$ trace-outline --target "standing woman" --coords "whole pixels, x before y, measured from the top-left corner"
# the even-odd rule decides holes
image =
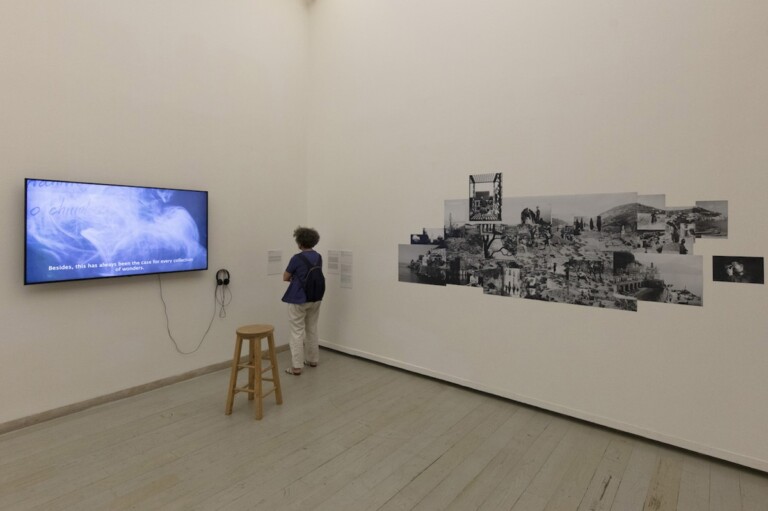
[[[321,301],[308,301],[303,285],[311,268],[322,265],[321,255],[314,250],[320,238],[318,232],[311,228],[299,227],[292,233],[300,251],[292,257],[283,275],[283,280],[290,283],[281,301],[288,303],[288,314],[291,333],[290,345],[292,364],[291,368],[286,369],[286,373],[294,375],[300,375],[304,364],[313,367],[317,366],[319,359],[319,347],[317,326]]]

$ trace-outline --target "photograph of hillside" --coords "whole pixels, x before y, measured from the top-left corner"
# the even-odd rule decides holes
[[[662,231],[666,230],[666,216],[658,212],[666,207],[666,196],[663,194],[655,195],[638,195],[637,218],[637,231]]]
[[[713,200],[711,201],[696,201],[696,213],[697,217],[695,221],[695,236],[701,238],[727,238],[728,234],[728,200]]]

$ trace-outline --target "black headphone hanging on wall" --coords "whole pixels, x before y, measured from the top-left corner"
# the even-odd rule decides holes
[[[217,285],[223,285],[225,286],[229,284],[230,280],[230,274],[228,270],[224,269],[219,269],[216,275],[216,279]]]

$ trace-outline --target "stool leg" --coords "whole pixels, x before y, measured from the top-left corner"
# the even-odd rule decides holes
[[[249,381],[248,388],[252,390],[254,389],[254,385],[256,369],[255,368],[257,359],[255,345],[255,339],[251,338],[249,341],[249,356],[248,363],[249,367],[248,376]],[[248,400],[254,400],[254,393],[250,392],[248,396]]]
[[[259,364],[255,374],[256,378],[254,395],[256,395],[257,400],[255,404],[255,420],[261,420],[263,416],[263,403],[262,380],[262,373],[261,342],[262,338],[258,337],[258,355],[254,362]]]
[[[225,412],[226,415],[230,415],[232,412],[235,390],[237,380],[238,366],[241,353],[242,342],[242,338],[238,335],[236,339],[235,347],[232,366],[229,386]]]
[[[273,332],[268,334],[268,345],[270,361],[272,372],[273,383],[275,388],[276,403],[279,405],[283,403],[281,389],[279,372],[275,348]]]

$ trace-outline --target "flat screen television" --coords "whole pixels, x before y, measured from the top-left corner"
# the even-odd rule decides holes
[[[202,270],[208,269],[208,191],[130,186],[26,178],[25,186],[25,285],[32,284]]]

